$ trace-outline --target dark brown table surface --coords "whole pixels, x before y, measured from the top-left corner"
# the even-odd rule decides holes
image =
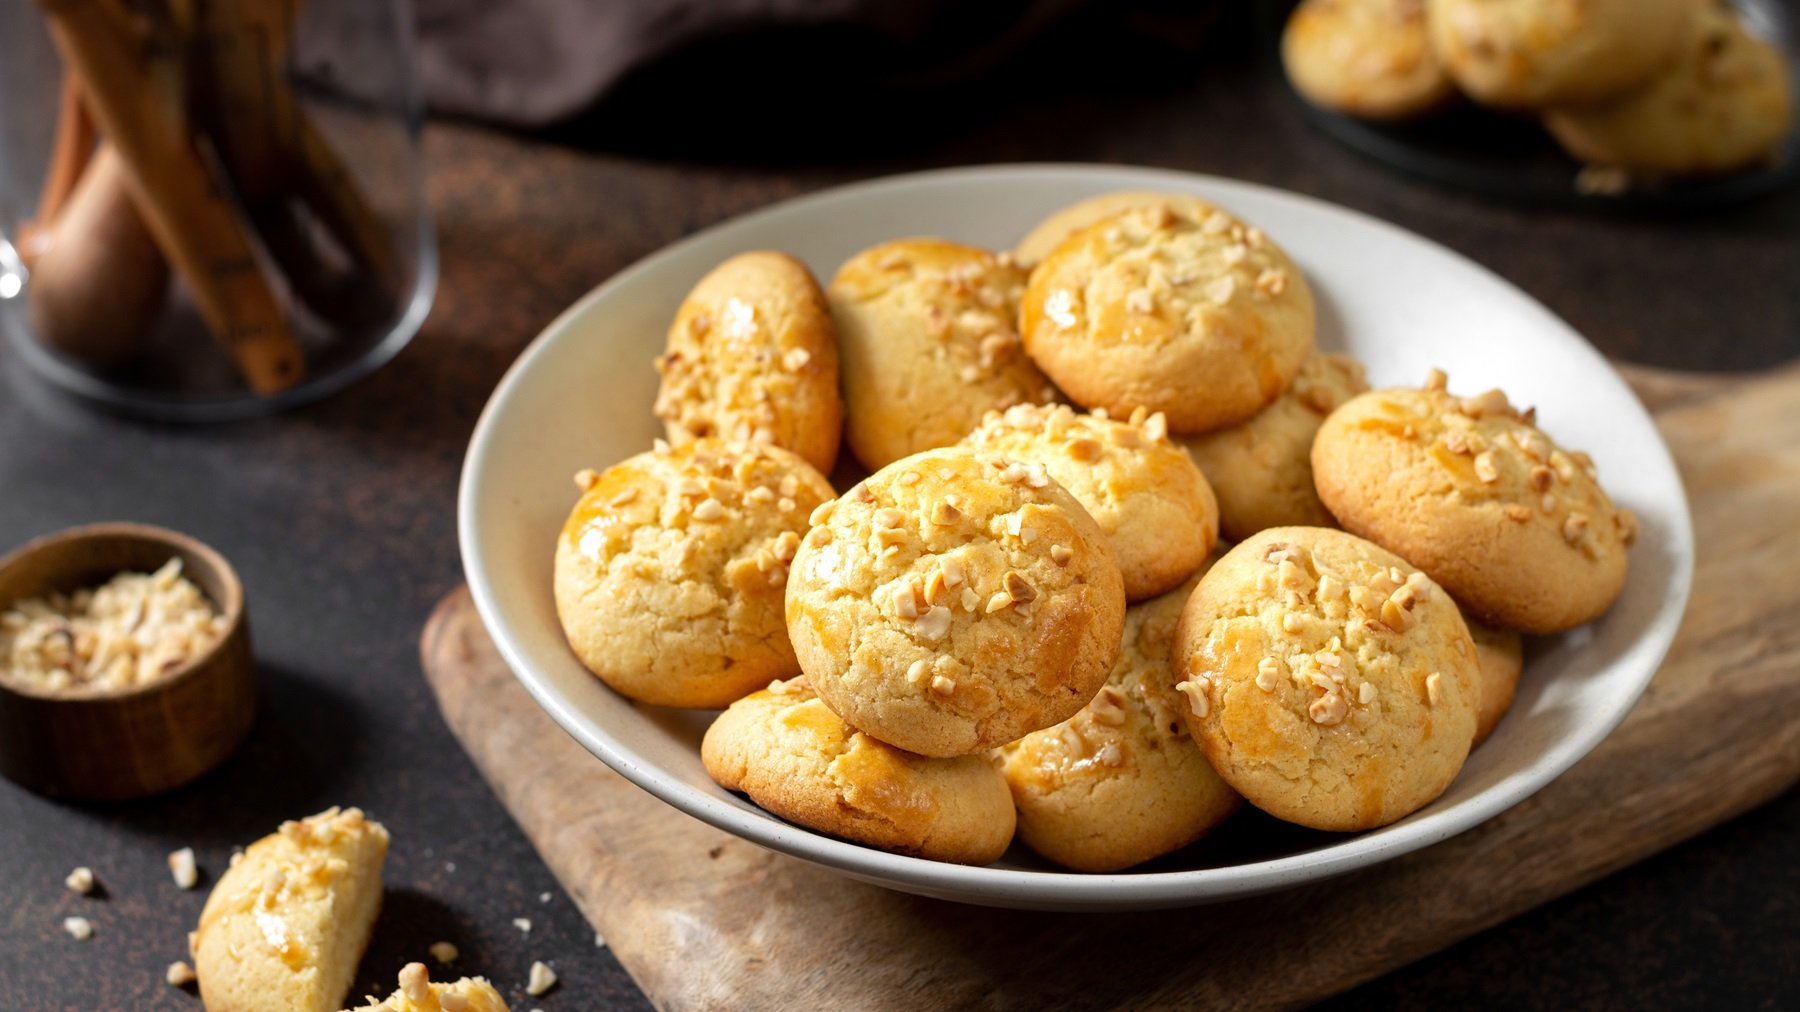
[[[1203,45],[1155,24],[1067,33],[1005,61],[992,76],[905,94],[840,95],[810,109],[682,86],[692,63],[642,77],[590,118],[549,138],[521,139],[467,125],[433,123],[425,135],[445,273],[437,304],[421,336],[386,369],[328,401],[272,420],[199,428],[145,425],[100,414],[48,390],[18,362],[0,357],[0,539],[6,546],[72,523],[121,518],[169,525],[205,539],[234,560],[248,588],[264,701],[253,740],[218,772],[162,798],[107,808],[58,803],[0,782],[0,1009],[196,1009],[197,999],[161,981],[231,850],[289,818],[339,803],[363,806],[394,832],[385,914],[358,984],[387,993],[399,966],[442,938],[462,948],[458,969],[491,976],[518,1008],[641,1007],[644,998],[592,934],[447,732],[419,675],[415,639],[432,604],[461,581],[453,501],[465,441],[492,386],[530,337],[582,292],[659,246],[731,215],[838,182],[919,168],[1008,161],[1100,161],[1173,167],[1260,181],[1338,202],[1417,231],[1485,263],[1560,313],[1611,356],[1687,369],[1760,369],[1800,354],[1800,193],[1705,215],[1650,219],[1498,206],[1402,177],[1316,134],[1263,64],[1229,41]],[[1800,986],[1800,798],[1792,792],[1761,810],[1336,1000],[1345,1007],[1791,1007]],[[192,845],[206,873],[199,891],[175,890],[163,855]],[[534,958],[553,963],[564,983],[543,1000],[525,998],[522,983]],[[75,897],[60,882],[74,865],[91,865],[105,888],[101,898]],[[95,937],[77,943],[59,925],[71,913],[93,920]],[[1075,44],[1107,57],[1070,62]],[[709,114],[747,125],[716,131]]]

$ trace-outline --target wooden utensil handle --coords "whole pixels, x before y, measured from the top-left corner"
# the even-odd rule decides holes
[[[81,77],[91,114],[128,163],[134,197],[161,250],[188,283],[199,312],[254,391],[267,394],[291,387],[304,373],[304,361],[283,312],[257,262],[251,244],[216,180],[193,146],[177,93],[166,78],[178,72],[178,55],[139,35],[127,19],[127,13],[110,0],[37,0],[48,16],[51,36],[67,64]]]

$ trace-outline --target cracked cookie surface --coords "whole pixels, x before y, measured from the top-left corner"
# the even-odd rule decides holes
[[[987,411],[1059,398],[1052,384],[1024,354],[1016,327],[1018,301],[1027,275],[1010,257],[942,240],[921,238],[886,242],[858,254],[842,265],[827,290],[840,338],[848,442],[855,456],[873,470],[918,451],[954,444],[969,433]]]
[[[799,669],[785,630],[783,595],[789,568],[812,510],[833,495],[825,479],[799,456],[778,447],[705,438],[674,449],[663,446],[626,460],[597,475],[586,471],[576,479],[584,490],[564,526],[556,548],[554,583],[557,612],[572,649],[587,667],[620,694],[654,705],[717,708]]]
[[[797,656],[815,691],[849,724],[900,749],[939,757],[977,753],[1066,719],[1088,702],[1104,681],[1119,647],[1125,605],[1122,578],[1105,538],[1085,509],[1038,466],[954,446],[922,453],[892,463],[818,511],[794,561],[787,591],[787,624]]]
[[[669,442],[678,446],[706,436],[776,445],[794,451],[821,472],[829,472],[836,460],[842,422],[837,342],[826,299],[807,268],[795,258],[778,252],[758,251],[733,256],[709,272],[684,299],[668,332],[666,350],[655,362],[662,379],[654,414],[664,421]]]
[[[1199,435],[1177,438],[1209,480],[1217,497],[1220,531],[1228,540],[1239,541],[1265,528],[1281,526],[1335,526],[1335,522],[1318,498],[1311,463],[1311,445],[1325,418],[1344,402],[1368,389],[1361,365],[1343,354],[1316,354],[1308,358],[1287,391],[1266,409],[1240,425]]]
[[[1039,465],[1081,503],[1109,541],[1123,576],[1127,600],[1138,601],[1153,597],[1182,582],[1204,563],[1218,538],[1218,504],[1205,476],[1187,455],[1169,439],[1164,419],[1138,412],[1128,421],[1077,412],[1065,405],[1047,406],[1022,405],[989,415],[965,442],[975,449]]]
[[[1585,454],[1562,450],[1535,425],[1535,413],[1517,411],[1497,389],[1470,398],[1450,395],[1442,372],[1434,371],[1424,389],[1389,389],[1362,394],[1326,419],[1313,445],[1312,462],[1319,497],[1344,528],[1399,554],[1445,587],[1478,620],[1530,634],[1551,634],[1581,625],[1603,614],[1622,591],[1627,569],[1627,548],[1636,536],[1636,517],[1616,507],[1598,484],[1592,462]]]
[[[1185,702],[1173,688],[1169,661],[1176,625],[1197,576],[1174,591],[1128,608],[1121,650],[1105,686],[1076,717],[1002,747],[998,754],[1018,811],[1020,840],[1045,858],[1076,871],[1105,872],[1121,870],[1178,850],[1210,832],[1239,808],[1242,799],[1215,772],[1188,731]]]
[[[1474,647],[1456,604],[1433,581],[1392,553],[1341,530],[1294,527],[1266,530],[1237,545],[1207,572],[1183,610],[1170,665],[1189,706],[1189,726],[1215,770],[1251,803],[1281,819],[1322,830],[1357,831],[1391,823],[1432,801],[1450,784],[1467,758],[1475,728],[1478,675]]]
[[[804,677],[773,684],[732,704],[707,730],[700,753],[708,773],[724,788],[744,793],[764,809],[807,828],[898,853],[956,863],[987,864],[1003,854],[1014,834],[1015,812],[1003,776],[981,755],[933,759],[902,751],[848,726],[819,699]]]
[[[1238,423],[1262,410],[1285,390],[1314,344],[1314,302],[1307,283],[1285,253],[1257,229],[1199,198],[1171,199],[1117,213],[1071,234],[1034,268],[1020,307],[1021,332],[1029,356],[1076,402],[1123,418],[1139,407],[1165,414],[1171,431],[1190,434]]]

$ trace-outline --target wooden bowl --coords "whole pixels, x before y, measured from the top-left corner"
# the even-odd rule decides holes
[[[182,560],[183,574],[201,589],[228,622],[225,635],[209,649],[153,682],[118,692],[92,688],[55,691],[40,689],[0,677],[0,775],[45,794],[84,800],[117,801],[157,793],[191,781],[216,766],[238,746],[250,728],[255,711],[255,669],[241,583],[227,560],[205,544],[173,531],[139,524],[108,523],[72,528],[30,542],[0,560],[0,611],[19,601],[56,591],[67,592],[104,583],[122,571],[153,572],[175,556]]]

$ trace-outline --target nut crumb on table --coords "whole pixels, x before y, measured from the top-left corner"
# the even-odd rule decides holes
[[[64,880],[65,886],[70,890],[79,894],[86,895],[91,893],[95,886],[95,878],[91,870],[85,866],[81,866],[72,870]]]
[[[198,870],[194,852],[189,846],[168,854],[167,861],[173,880],[178,887],[184,890],[192,890],[198,883]]]

